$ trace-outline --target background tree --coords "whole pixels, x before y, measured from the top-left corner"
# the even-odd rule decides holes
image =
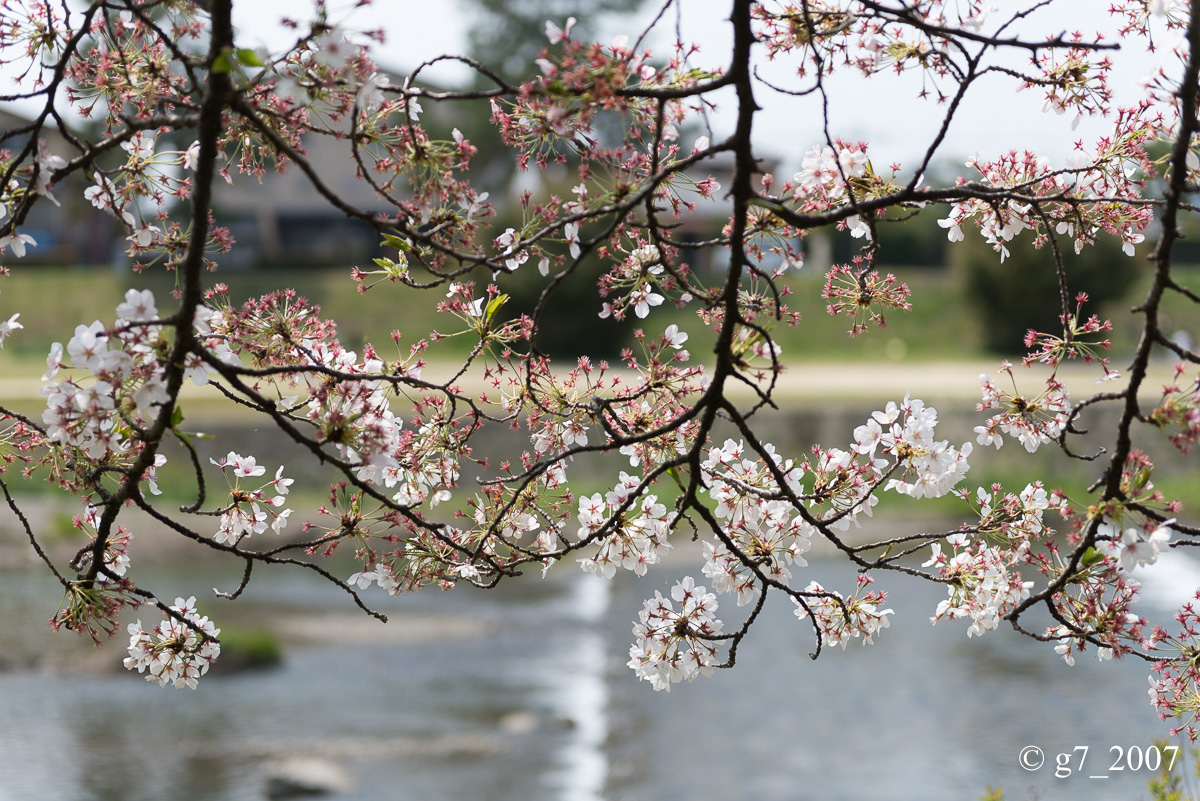
[[[971,238],[953,251],[954,266],[965,279],[967,298],[980,314],[985,345],[991,351],[1003,354],[1019,353],[1026,333],[1030,331],[1049,331],[1061,327],[1062,303],[1055,253],[1049,247],[1035,248],[1031,241],[1021,240],[1008,245],[1012,256],[1001,263],[984,240]],[[1087,294],[1090,309],[1111,309],[1113,301],[1123,298],[1137,278],[1141,267],[1137,261],[1124,254],[1117,243],[1103,239],[1078,255],[1069,250],[1060,254],[1066,283],[1072,292]]]

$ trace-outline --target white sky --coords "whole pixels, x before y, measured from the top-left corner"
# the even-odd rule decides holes
[[[1084,120],[1076,131],[1071,130],[1072,117],[1041,112],[1043,96],[1035,90],[1017,93],[1013,81],[994,76],[961,110],[940,153],[943,159],[957,162],[976,151],[991,157],[1009,149],[1031,149],[1061,164],[1078,139],[1088,148],[1111,128],[1109,123]],[[915,163],[940,121],[942,109],[935,102],[916,100],[922,78],[916,74],[878,76],[867,83],[854,75],[833,82],[831,135],[868,140],[876,167],[892,162]],[[389,41],[376,60],[392,68],[409,69],[428,58],[445,53],[461,53],[465,47],[468,4],[455,0],[375,0],[373,5],[350,16],[351,24],[363,28],[384,27]],[[757,119],[758,147],[792,165],[798,163],[803,152],[822,141],[819,108],[813,99],[798,101],[775,94],[763,87],[757,98],[764,111]],[[727,21],[729,0],[683,0],[683,37],[702,46],[697,65],[720,64],[728,50],[730,35]],[[300,17],[309,0],[244,0],[236,5],[236,21],[244,44],[278,47],[287,42],[287,36],[274,22],[282,13]],[[1029,29],[1039,36],[1080,30],[1086,35],[1110,28],[1107,15],[1108,0],[1066,0],[1032,18]],[[1121,68],[1112,85],[1118,102],[1133,102],[1140,80],[1153,69],[1156,59],[1142,51],[1140,43],[1130,42],[1113,60]],[[659,0],[647,0],[638,20],[604,20],[600,26],[602,40],[623,31],[634,36],[659,7]],[[774,82],[787,84],[792,68],[770,63],[763,71]],[[1028,7],[1031,0],[995,0],[1003,13]],[[716,123],[727,130],[731,120],[717,116]]]
[[[939,153],[941,162],[959,164],[974,151],[991,158],[1009,149],[1030,149],[1061,165],[1078,139],[1088,148],[1111,128],[1109,122],[1084,120],[1076,132],[1071,130],[1071,117],[1041,112],[1043,97],[1037,90],[1015,93],[1015,82],[995,77],[975,91],[960,111]],[[932,101],[916,100],[922,76],[917,73],[902,76],[882,75],[867,81],[850,74],[832,81],[830,134],[852,140],[868,140],[876,169],[893,162],[913,167],[940,122],[942,108]],[[433,56],[465,52],[470,4],[459,0],[375,0],[371,6],[354,11],[346,22],[357,29],[384,28],[388,43],[375,54],[378,61],[388,68],[406,70]],[[820,110],[814,97],[801,100],[780,96],[762,86],[756,98],[764,110],[757,118],[757,144],[762,154],[782,158],[784,175],[797,166],[804,152],[823,141]],[[305,20],[313,0],[236,0],[234,5],[239,47],[284,48],[296,35],[277,24],[282,15]],[[680,0],[683,10],[682,37],[701,46],[696,66],[719,66],[726,57],[731,36],[726,20],[731,0]],[[1029,37],[1080,30],[1086,35],[1108,28],[1108,0],[1062,0],[1051,9],[1041,11],[1030,20]],[[1140,80],[1151,71],[1157,61],[1133,41],[1113,58],[1120,69],[1112,83],[1119,103],[1132,103]],[[661,0],[645,0],[643,11],[632,19],[583,20],[577,30],[599,31],[601,41],[623,32],[635,37],[661,4]],[[772,82],[788,85],[793,67],[774,63],[763,65],[763,72]],[[994,0],[1004,13],[1027,8],[1034,0]],[[718,136],[732,128],[731,115],[714,117]],[[446,82],[464,74],[452,69],[428,74]],[[330,0],[332,8],[350,8],[352,0]],[[650,42],[665,56],[664,36]],[[662,26],[666,35],[673,34],[673,23]],[[722,100],[731,108],[733,97],[730,92]]]

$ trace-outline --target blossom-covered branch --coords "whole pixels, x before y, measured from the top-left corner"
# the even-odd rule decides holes
[[[1178,63],[1155,74],[1139,103],[1116,107],[1108,84],[1115,45],[1098,34],[1017,35],[1028,16],[984,3],[730,0],[731,52],[710,55],[676,40],[660,53],[625,35],[606,43],[579,39],[567,19],[547,22],[545,45],[520,84],[462,57],[486,88],[455,90],[425,82],[426,63],[406,77],[386,74],[387,42],[342,25],[322,3],[289,48],[267,54],[244,47],[231,21],[232,0],[95,0],[84,9],[8,1],[0,28],[0,59],[24,68],[23,97],[44,105],[0,163],[0,248],[19,257],[39,244],[24,230],[29,211],[72,185],[122,232],[135,268],[174,271],[174,299],[132,287],[118,307],[66,329],[47,357],[41,421],[7,411],[0,437],[6,466],[80,498],[79,551],[59,567],[26,517],[18,517],[66,595],[54,622],[104,640],[125,608],[151,602],[166,616],[157,626],[130,625],[127,665],[159,684],[192,688],[219,656],[219,630],[190,597],[167,604],[139,584],[126,508],[137,505],[167,531],[245,564],[238,596],[257,566],[313,570],[370,612],[370,594],[515,580],[526,567],[651,575],[681,539],[701,541],[695,572],[643,604],[628,665],[657,690],[730,666],[768,598],[790,603],[815,651],[880,637],[894,614],[872,576],[887,571],[945,586],[946,597],[926,614],[980,637],[1005,624],[1050,644],[1070,664],[1081,651],[1154,662],[1153,703],[1196,735],[1195,615],[1185,607],[1178,635],[1139,616],[1135,572],[1198,531],[1154,484],[1143,442],[1162,437],[1187,454],[1200,429],[1196,351],[1164,335],[1162,299],[1198,300],[1172,261],[1187,195],[1200,177],[1195,147],[1200,38],[1191,6],[1163,0],[1116,3],[1109,12],[1126,38],[1157,36]],[[773,404],[788,356],[774,332],[802,321],[785,304],[813,231],[848,229],[858,252],[827,272],[823,297],[857,337],[911,308],[910,288],[878,267],[887,256],[879,225],[932,206],[951,244],[979,235],[1003,262],[1018,238],[1055,252],[1061,330],[1028,332],[1024,365],[983,376],[975,443],[938,439],[938,411],[915,397],[885,398],[840,440],[789,454],[759,434],[757,411]],[[313,196],[373,231],[382,251],[370,264],[345,265],[359,289],[434,309],[442,323],[351,348],[318,307],[285,288],[235,304],[223,264],[236,245],[213,199],[217,182],[255,182],[285,168],[297,171]],[[923,175],[982,76],[1043,96],[1046,113],[1108,120],[1112,130],[1059,165],[1033,151],[975,155],[955,182],[931,187]],[[826,77],[842,72],[868,80],[884,71],[917,71],[946,109],[919,165],[882,165],[878,146],[837,135]],[[1157,235],[1133,359],[1118,371],[1107,352],[1115,322],[1095,316],[1062,267],[1062,252],[1093,247],[1101,233],[1116,237],[1132,259]],[[1049,447],[1075,458],[1080,410],[1108,405],[1119,410],[1091,487],[967,485],[971,463],[1014,437],[1028,453]],[[236,442],[206,452],[186,430],[179,394],[189,380],[215,400],[250,411],[310,459],[329,489],[310,509],[292,490],[291,465],[270,468]],[[581,346],[571,361],[551,358],[544,333],[565,287],[582,282],[597,291],[579,314],[641,326],[614,365]],[[962,524],[939,533],[903,531],[876,542],[847,534],[888,495],[961,500]],[[803,144],[792,176],[768,173],[754,134],[767,93],[822,121],[824,139]],[[535,177],[510,209],[493,200],[465,116],[472,109],[492,126],[505,158]],[[854,587],[825,587],[805,558],[822,541],[861,571]],[[373,207],[322,171],[311,153],[316,141],[341,147],[344,172],[378,202]],[[1180,360],[1174,382],[1146,409],[1147,364],[1160,345]],[[1058,372],[1071,359],[1093,364],[1109,391],[1072,398]],[[179,509],[159,503],[159,472],[173,451],[187,454]],[[679,229],[699,212],[720,218],[720,232],[695,241]],[[795,86],[764,82],[756,68],[767,58],[792,66]],[[482,444],[489,431],[518,432],[523,444],[504,454]],[[333,575],[321,559],[346,550],[359,562],[351,576]],[[512,313],[515,280],[538,287],[527,313]],[[691,250],[722,253],[722,271],[698,271]],[[97,122],[87,137],[62,121],[60,106]],[[0,341],[21,336],[20,310],[6,311]],[[716,347],[700,359],[686,347],[707,327]],[[721,137],[710,124],[719,96],[732,129]],[[20,516],[16,476],[3,479],[7,504]],[[661,318],[671,306],[693,315],[693,326]],[[1053,624],[1033,631],[1034,612]]]

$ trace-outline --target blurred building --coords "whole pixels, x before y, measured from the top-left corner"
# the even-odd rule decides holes
[[[117,229],[110,217],[97,211],[83,196],[87,178],[78,173],[51,187],[50,191],[57,203],[44,198],[34,205],[17,229],[18,233],[33,237],[37,245],[28,248],[22,262],[29,263],[83,265],[106,264]],[[33,121],[9,108],[0,108],[0,148],[5,162],[21,156],[31,142]],[[57,129],[49,124],[42,128],[36,148],[40,148],[47,154],[69,159],[78,152]],[[25,165],[33,163],[31,154],[22,160]],[[4,255],[7,260],[16,260],[16,256],[10,252]]]
[[[261,265],[289,266],[316,266],[343,265],[369,259],[379,253],[379,237],[368,223],[346,216],[315,188],[309,176],[293,163],[281,172],[269,168],[260,180],[230,168],[233,184],[219,179],[213,185],[213,210],[220,224],[229,227],[238,245],[221,259],[224,267],[245,268]],[[328,190],[352,207],[372,212],[389,213],[389,204],[359,175],[348,140],[311,134],[304,139],[308,165]]]

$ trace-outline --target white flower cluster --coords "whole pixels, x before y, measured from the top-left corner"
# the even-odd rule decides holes
[[[383,483],[388,489],[397,488],[392,498],[398,505],[417,506],[429,499],[432,507],[453,497],[448,487],[453,487],[459,479],[459,463],[443,440],[445,430],[443,426],[431,422],[423,425],[413,435],[406,438],[398,437],[394,447],[395,458],[374,457],[373,463],[357,468],[358,477],[369,483]],[[397,435],[402,420],[393,417]]]
[[[1140,198],[1136,153],[1141,149],[1129,146],[1140,139],[1153,124],[1133,114],[1121,116],[1113,133],[1099,142],[1094,153],[1080,149],[1067,159],[1066,169],[1053,170],[1049,158],[1026,151],[1022,154],[1012,151],[990,162],[984,161],[977,154],[966,162],[966,167],[978,169],[980,183],[993,187],[1024,187],[1025,191],[1050,197],[1069,196],[1080,198]],[[1125,255],[1134,256],[1136,245],[1143,241],[1149,218],[1141,215],[1130,218],[1120,203],[1088,205],[1037,205],[1013,199],[998,202],[975,198],[954,203],[948,217],[937,222],[948,231],[949,242],[964,240],[963,223],[974,222],[985,239],[1000,256],[1002,261],[1010,255],[1006,245],[1024,230],[1035,230],[1052,221],[1058,234],[1073,237],[1076,254],[1095,240],[1095,235],[1103,229],[1120,237]],[[1050,87],[1045,108],[1064,113],[1069,105],[1087,104],[1079,94],[1061,98]],[[1079,62],[1069,69],[1086,72],[1093,68],[1085,62]],[[1048,75],[1055,71],[1050,65]]]
[[[1033,540],[1041,538],[1050,533],[1044,521],[1044,512],[1052,508],[1050,496],[1039,482],[1027,485],[1020,494],[1000,496],[998,492],[988,492],[983,486],[976,489],[976,500],[979,505],[979,533],[993,534],[1007,539],[1013,562],[1028,554]],[[1065,499],[1056,508],[1065,513]]]
[[[96,208],[111,212],[127,229],[131,255],[148,250],[161,241],[164,235],[163,229],[150,221],[165,219],[169,205],[187,192],[186,173],[195,170],[198,164],[200,145],[196,141],[185,151],[164,150],[156,152],[156,134],[139,130],[120,145],[128,158],[123,166],[108,173],[97,171],[94,185],[85,190],[84,196]]]
[[[114,533],[109,534],[103,554],[103,565],[117,577],[124,577],[131,563],[128,552],[131,536],[130,532],[123,526],[117,525]],[[75,525],[85,532],[94,541],[100,526],[101,518],[101,509],[97,505],[88,503],[83,515],[75,519]],[[102,585],[110,580],[102,574],[96,579]],[[85,554],[80,561],[85,564],[91,557],[90,552]]]
[[[287,508],[277,512],[275,508],[283,506],[293,480],[282,477],[283,467],[279,467],[273,479],[252,490],[241,488],[241,479],[263,476],[266,468],[258,464],[253,456],[244,457],[231,450],[224,459],[209,461],[225,472],[232,472],[234,479],[231,492],[234,502],[222,512],[218,531],[213,538],[216,542],[228,545],[235,545],[243,538],[255,533],[262,533],[269,527],[278,535],[285,526],[292,510]],[[268,490],[275,493],[271,498],[267,497]]]
[[[633,308],[635,315],[640,319],[644,319],[649,315],[651,308],[662,305],[665,299],[663,295],[656,292],[658,277],[664,274],[662,255],[656,245],[644,244],[633,249],[625,260],[614,272],[626,283],[632,284],[632,288],[624,300],[627,305]],[[603,320],[613,315],[613,303],[605,302],[598,316]]]
[[[1000,253],[1002,261],[1010,255],[1005,245],[1022,231],[1034,227],[1034,221],[1031,213],[1031,205],[1010,200],[994,206],[992,216],[983,216],[980,226],[980,231],[987,243]],[[939,226],[948,229],[947,239],[951,242],[963,241],[965,236],[961,226],[975,209],[973,204],[962,203],[953,205],[950,217],[938,220]],[[1049,161],[1043,158],[1039,162],[1038,168],[1042,171],[1049,171]]]
[[[504,249],[500,257],[505,260],[505,265],[510,271],[514,271],[530,257],[527,250],[516,251],[520,238],[513,228],[509,228],[495,240],[496,247]]]
[[[965,534],[957,534],[947,538],[946,543],[954,549],[953,555],[943,554],[940,543],[932,544],[932,556],[923,566],[936,566],[940,576],[948,580],[948,598],[939,603],[932,619],[935,623],[941,619],[970,618],[972,622],[967,631],[968,637],[980,635],[997,627],[1001,618],[1017,605],[1029,597],[1033,581],[1022,581],[1019,572],[1009,570],[1010,565],[1001,551],[982,542],[974,542]]]
[[[1003,442],[1000,432],[1016,437],[1028,452],[1035,452],[1041,445],[1056,441],[1061,436],[1071,411],[1069,396],[1065,389],[1057,382],[1051,381],[1044,392],[1035,398],[1030,399],[1019,395],[1011,395],[999,389],[989,375],[981,373],[982,398],[978,410],[1000,409],[1001,413],[988,419],[984,425],[975,427],[978,444],[993,445],[999,450]]]
[[[1130,571],[1139,566],[1152,565],[1157,561],[1158,555],[1169,547],[1171,536],[1170,526],[1175,522],[1174,518],[1164,522],[1148,533],[1138,526],[1123,526],[1105,517],[1098,528],[1097,548],[1119,560],[1123,570]]]
[[[738,523],[730,526],[728,531],[740,550],[752,559],[761,571],[771,578],[785,583],[791,579],[790,565],[804,567],[809,563],[801,556],[811,548],[811,539],[815,529],[799,515],[793,515],[793,506],[783,501],[754,498],[757,503],[740,505],[743,515]],[[754,573],[721,543],[706,542],[704,574],[711,579],[714,590],[719,593],[735,592],[738,607],[750,602],[759,591]]]
[[[1068,666],[1074,666],[1075,662],[1074,653],[1084,650],[1084,640],[1071,632],[1066,626],[1060,626],[1048,628],[1045,636],[1058,638],[1059,642],[1055,647],[1055,652],[1060,655]],[[1101,662],[1112,660],[1115,655],[1114,648],[1107,646],[1099,646],[1097,650],[1097,659]],[[1126,612],[1125,617],[1127,621],[1135,621],[1137,616]]]
[[[546,428],[534,431],[530,437],[536,454],[540,456],[552,450],[556,452],[576,446],[584,446],[588,445],[587,418],[585,413],[576,409],[574,415],[565,417],[561,421]]]
[[[657,438],[624,445],[618,449],[621,454],[628,457],[632,467],[639,467],[644,461],[648,464],[660,464],[668,459],[685,454],[687,451],[692,425],[684,424],[677,429]],[[639,417],[644,420],[652,419],[653,409],[647,401],[635,401],[635,403],[613,410],[636,421]],[[636,411],[628,415],[628,410],[636,404]]]
[[[807,566],[802,554],[809,550],[814,529],[785,501],[768,499],[762,496],[777,493],[778,485],[764,461],[743,458],[745,444],[727,439],[721,448],[711,448],[701,466],[710,496],[717,504],[714,514],[725,522],[724,529],[742,553],[750,557],[767,576],[785,582],[791,578],[789,565]],[[714,589],[719,593],[734,592],[739,606],[749,603],[759,591],[755,573],[722,543],[706,542],[704,574],[712,580]],[[790,460],[780,460],[775,454],[773,446],[767,442],[764,448],[795,494],[804,494],[797,478],[803,471]]]
[[[515,542],[523,538],[525,534],[535,531],[542,526],[536,515],[528,509],[515,506],[497,519],[496,509],[490,507],[477,496],[477,504],[473,517],[476,523],[485,531],[494,527],[506,542]]]
[[[951,448],[947,441],[934,441],[933,435],[937,422],[937,411],[917,399],[910,399],[906,396],[901,406],[889,401],[884,411],[875,411],[865,424],[855,429],[853,450],[873,458],[878,447],[884,455],[892,456],[903,465],[899,478],[890,478],[885,488],[916,498],[943,496],[962,480],[969,469],[967,458],[973,449],[971,443],[964,443],[960,449]]]
[[[347,581],[347,586],[365,589],[376,583],[390,595],[397,595],[400,591],[400,585],[391,569],[383,563],[378,563],[369,570],[360,571],[351,575]]]
[[[581,540],[590,537],[607,525],[611,526],[610,531],[603,539],[595,557],[580,560],[582,569],[595,575],[610,578],[615,575],[617,567],[628,569],[640,576],[645,575],[649,566],[659,562],[663,553],[671,548],[668,537],[674,517],[654,495],[644,495],[619,516],[613,517],[641,482],[622,471],[616,486],[602,497],[599,493],[579,499],[578,519],[580,524],[578,535]]]
[[[714,616],[718,605],[715,595],[707,592],[705,587],[695,585],[692,577],[686,577],[672,588],[670,600],[656,592],[654,598],[646,600],[633,629],[637,641],[631,646],[628,666],[633,669],[641,680],[649,681],[655,690],[669,690],[671,684],[685,679],[692,682],[698,675],[711,676],[717,661],[717,647],[711,644],[713,637],[721,631],[723,623]],[[671,599],[681,606],[677,612]]]
[[[883,597],[881,593],[871,593],[865,598],[843,599],[841,593],[825,590],[817,581],[811,581],[803,592],[815,595],[806,599],[804,604],[793,597],[794,613],[800,621],[806,619],[811,615],[819,628],[822,644],[830,646],[840,646],[844,651],[850,640],[861,637],[864,646],[873,644],[874,635],[890,625],[888,616],[894,613],[892,609],[879,609],[875,599]]]
[[[795,186],[794,199],[798,201],[814,197],[833,202],[839,201],[846,193],[847,180],[864,176],[868,165],[868,158],[864,148],[841,146],[836,153],[832,148],[816,146],[806,153],[802,159],[801,170],[794,175]]]
[[[120,416],[126,415],[135,423],[148,425],[168,398],[164,352],[169,345],[163,327],[149,322],[159,317],[151,291],[130,289],[116,309],[117,319],[110,329],[98,321],[77,327],[65,350],[69,365],[64,362],[64,348],[58,341],[52,344],[40,394],[47,398],[47,410],[42,414],[49,441],[82,449],[90,459],[99,459],[110,453],[122,453],[130,447]],[[186,375],[199,385],[207,383],[213,370],[193,354],[186,363]],[[219,315],[202,306],[196,312],[196,331],[202,338],[210,332],[210,325]],[[217,357],[228,362],[237,358],[224,343],[209,341]],[[55,381],[63,366],[88,373]]]
[[[67,163],[62,157],[44,152],[38,152],[35,157],[35,166],[33,171],[36,177],[31,186],[24,188],[20,187],[17,180],[11,180],[0,202],[0,220],[8,216],[9,205],[15,197],[30,190],[35,194],[45,197],[57,206],[62,204],[49,191],[54,184],[54,177],[56,173],[66,167]],[[38,245],[35,239],[32,235],[18,233],[14,227],[9,233],[0,238],[0,254],[11,248],[17,258],[24,258],[26,254],[26,245]],[[9,321],[13,328],[22,328],[20,324],[15,323],[16,314]]]
[[[811,466],[813,481],[811,507],[829,506],[831,517],[838,517],[828,525],[838,530],[847,531],[851,525],[859,526],[858,515],[864,512],[869,518],[873,514],[872,509],[878,502],[878,497],[873,491],[873,482],[882,475],[883,461],[872,459],[868,465],[854,459],[854,454],[835,448],[819,450]]]
[[[433,505],[450,498],[448,488],[456,483],[459,475],[459,463],[452,455],[455,447],[449,440],[449,428],[440,419],[430,419],[413,433],[403,430],[403,420],[392,411],[389,397],[392,385],[377,378],[392,368],[395,374],[414,379],[420,379],[421,366],[393,367],[369,353],[361,362],[356,352],[344,349],[338,342],[306,337],[287,344],[287,351],[278,357],[289,363],[326,369],[349,377],[338,380],[308,379],[306,407],[308,420],[314,426],[316,441],[333,445],[341,458],[353,465],[357,477],[363,481],[396,489],[393,499],[401,505],[416,506],[430,498]],[[294,396],[278,401],[278,408],[293,408],[298,402]],[[455,284],[452,294],[460,290]]]
[[[352,463],[388,467],[398,467],[394,454],[399,449],[402,421],[391,412],[388,396],[389,385],[377,380],[356,380],[323,381],[310,388],[308,419],[317,427],[319,440],[333,444],[342,458]],[[359,365],[356,352],[323,342],[315,342],[307,348],[314,364],[346,374],[380,375],[385,367],[381,360],[369,357]]]
[[[431,498],[434,505],[451,497],[446,487],[455,485],[459,474],[458,462],[444,445],[445,427],[434,421],[426,423],[414,434],[405,435],[402,430],[403,422],[390,408],[389,397],[390,384],[375,379],[323,382],[310,388],[308,419],[316,426],[319,439],[334,445],[343,459],[357,465],[356,472],[360,479],[369,483],[382,483],[388,488],[399,487],[392,498],[401,505],[416,506]],[[385,366],[381,359],[371,358],[358,362],[356,353],[323,343],[314,343],[307,348],[315,363],[343,373],[369,375],[383,373]],[[416,369],[408,371],[408,377],[420,377]]]
[[[140,620],[128,626],[128,632],[131,636],[128,651],[130,655],[123,661],[126,669],[147,673],[146,679],[164,687],[169,681],[176,688],[195,688],[199,678],[220,655],[220,645],[214,638],[221,633],[207,617],[201,616],[195,611],[195,596],[186,599],[177,598],[171,609],[192,625],[185,624],[171,616],[148,632],[143,629]]]
[[[778,492],[779,488],[769,468],[763,460],[745,458],[745,442],[726,439],[721,448],[709,448],[706,459],[701,463],[702,475],[709,487],[708,494],[717,503],[716,516],[729,520],[731,525],[737,525],[748,518],[753,519],[757,516],[762,495]],[[799,481],[804,471],[791,460],[783,460],[776,454],[773,444],[763,443],[763,449],[784,477],[788,488],[797,495],[803,494],[803,488]]]

